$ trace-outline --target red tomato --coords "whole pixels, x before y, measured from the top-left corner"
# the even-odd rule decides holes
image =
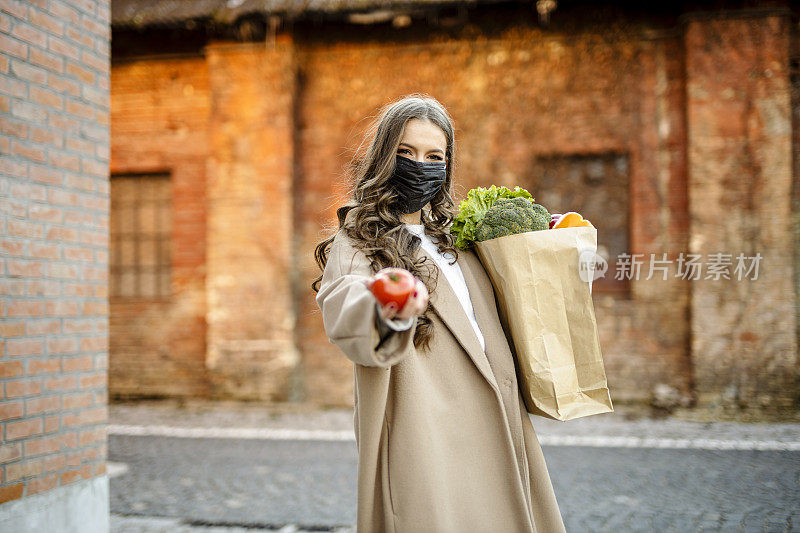
[[[375,297],[382,306],[386,305],[390,302],[394,302],[397,306],[398,310],[402,309],[411,294],[415,291],[416,283],[414,276],[407,270],[400,268],[387,268],[378,273],[371,287],[371,290]]]

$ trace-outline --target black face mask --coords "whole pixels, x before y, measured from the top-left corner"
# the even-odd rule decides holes
[[[446,165],[444,161],[438,161],[421,163],[402,156],[398,154],[396,158],[396,164],[392,179],[394,187],[400,198],[400,203],[403,213],[415,213],[424,207],[438,192],[445,181],[446,173],[445,169]]]

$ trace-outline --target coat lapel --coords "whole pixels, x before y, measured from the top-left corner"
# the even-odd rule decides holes
[[[479,327],[485,338],[487,353],[492,347],[492,341],[494,336],[498,333],[488,321],[493,311],[489,306],[494,304],[494,296],[491,281],[486,281],[482,282],[477,279],[475,270],[482,268],[476,255],[471,250],[459,253],[459,260],[471,297]]]
[[[459,261],[470,293],[478,324],[485,339],[487,356],[495,376],[506,376],[516,373],[514,359],[499,317],[494,291],[491,281],[485,273],[476,254],[471,250],[459,254]],[[496,315],[497,321],[493,319]]]
[[[464,309],[444,274],[438,267],[429,253],[420,247],[421,252],[427,255],[438,271],[438,278],[436,286],[430,297],[430,304],[436,313],[462,346],[480,372],[499,395],[499,389],[495,377],[491,369],[487,356],[481,348],[480,342],[471,325]],[[468,268],[464,260],[464,254],[460,253],[456,263],[461,267],[466,280],[471,279],[467,272]],[[475,285],[471,286],[467,287],[471,291],[480,290]]]

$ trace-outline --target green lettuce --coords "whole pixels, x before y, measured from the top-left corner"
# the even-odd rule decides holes
[[[451,233],[456,237],[456,247],[465,249],[475,242],[475,231],[477,226],[483,219],[486,213],[499,198],[510,198],[521,197],[526,198],[533,202],[535,198],[526,190],[518,186],[512,189],[502,186],[498,187],[494,185],[488,188],[480,187],[472,189],[468,192],[466,199],[461,201],[458,213],[455,217],[450,229]]]

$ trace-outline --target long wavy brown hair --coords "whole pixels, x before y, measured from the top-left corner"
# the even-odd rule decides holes
[[[433,97],[416,93],[385,105],[377,120],[371,124],[363,142],[371,139],[364,158],[351,163],[353,185],[349,202],[337,209],[339,229],[349,238],[354,246],[366,254],[374,273],[385,267],[400,267],[408,270],[423,281],[432,295],[436,285],[436,269],[428,257],[421,253],[417,260],[414,253],[421,242],[402,224],[399,200],[391,181],[395,166],[396,155],[407,123],[411,118],[427,120],[439,127],[446,136],[445,164],[446,174],[444,185],[420,215],[426,234],[430,236],[441,253],[450,252],[455,259],[459,255],[449,228],[455,214],[452,192],[452,181],[455,146],[453,124],[445,108]],[[418,319],[414,339],[414,347],[428,349],[433,333],[430,307]],[[335,237],[335,233],[315,246],[315,258],[320,270],[324,271],[332,243]],[[312,282],[312,289],[318,293],[322,275]]]

